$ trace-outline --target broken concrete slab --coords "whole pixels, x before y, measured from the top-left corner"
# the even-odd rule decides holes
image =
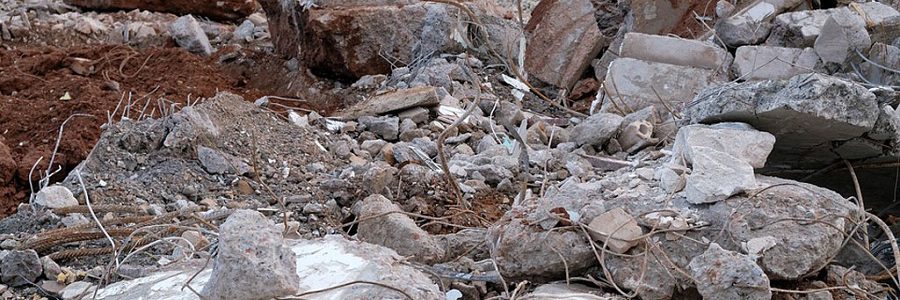
[[[821,74],[800,74],[788,80],[775,80],[737,84],[707,89],[703,91],[685,111],[684,124],[727,122],[731,121],[748,123],[758,130],[769,132],[777,138],[772,157],[777,156],[776,161],[793,165],[799,163],[828,163],[837,157],[826,155],[822,156],[810,155],[813,149],[821,149],[825,152],[830,152],[831,142],[848,140],[860,136],[872,130],[880,112],[875,95],[861,85],[834,77]],[[789,158],[782,155],[799,155]]]
[[[212,19],[233,21],[251,15],[258,7],[256,1],[238,0],[198,1],[176,1],[154,0],[63,0],[67,4],[88,9],[104,11],[111,10],[122,10],[127,11],[136,9],[171,13],[181,15],[192,14],[207,17]]]
[[[625,253],[630,249],[640,243],[639,237],[644,233],[634,218],[619,206],[594,218],[588,225],[590,237],[599,244],[608,247],[610,251],[621,254]]]
[[[756,2],[729,17],[725,17],[716,23],[715,30],[717,37],[729,47],[734,48],[746,45],[753,45],[758,44],[764,40],[768,36],[772,26],[770,22],[776,15],[787,10],[800,5],[803,1],[795,0],[766,0]]]
[[[437,262],[444,258],[445,250],[432,236],[422,229],[411,219],[407,216],[397,212],[402,212],[401,208],[380,194],[373,194],[354,204],[351,211],[361,219],[357,232],[357,236],[360,240],[389,248],[404,256],[412,256],[414,261],[429,262]]]
[[[569,231],[542,231],[539,227],[527,225],[520,219],[513,219],[508,222],[499,222],[489,228],[485,241],[490,247],[491,253],[495,253],[494,259],[501,274],[506,278],[515,278],[522,279],[527,278],[531,281],[553,280],[568,273],[575,274],[586,270],[597,263],[590,245],[581,232]]]
[[[388,248],[361,242],[347,240],[339,236],[330,235],[320,239],[310,240],[288,241],[291,252],[287,257],[295,262],[297,273],[296,290],[300,292],[319,290],[356,281],[373,281],[397,287],[416,299],[439,299],[445,296],[426,274],[407,264],[402,263],[403,257]],[[106,300],[119,299],[173,299],[200,300],[195,294],[181,290],[183,286],[191,277],[190,286],[196,290],[200,289],[209,279],[212,271],[208,269],[201,271],[203,261],[195,261],[186,264],[175,270],[155,273],[148,276],[114,283],[98,291],[96,299]],[[406,297],[396,291],[373,285],[354,285],[350,287],[307,295],[303,298],[314,300],[331,300],[369,298],[384,299],[398,299]]]
[[[691,174],[687,178],[684,193],[688,202],[698,204],[713,203],[727,199],[732,196],[757,187],[753,169],[748,163],[728,154],[709,147],[697,146],[692,148],[693,161]]]
[[[654,105],[658,111],[672,111],[677,112],[701,90],[715,82],[713,71],[704,69],[644,61],[630,58],[619,58],[613,61],[606,76],[605,89],[607,96],[607,103],[602,107],[602,111],[613,112],[624,115]]]
[[[760,46],[742,46],[736,50],[735,58],[733,66],[735,76],[739,79],[748,81],[753,80],[778,79],[785,79],[800,74],[815,72],[815,69],[820,60],[814,49],[810,48],[802,49],[778,47]]]
[[[397,90],[372,97],[350,107],[337,115],[346,119],[355,119],[364,116],[374,116],[396,111],[417,107],[426,107],[435,106],[440,103],[434,87],[428,86]]]
[[[833,9],[819,10],[809,10],[785,13],[777,16],[773,22],[774,28],[766,41],[766,45],[799,48],[812,47],[821,32],[823,27],[829,18],[834,18],[836,22],[847,33],[851,46],[860,49],[867,49],[872,43],[867,31],[865,20],[858,14],[852,11],[847,6]]]
[[[719,123],[711,126],[699,124],[685,126],[678,130],[672,150],[672,159],[670,163],[688,165],[693,164],[693,147],[707,147],[725,153],[739,160],[747,163],[754,168],[760,168],[764,167],[776,141],[775,136],[766,132],[758,131],[746,123]]]
[[[735,252],[722,249],[717,243],[711,243],[708,249],[701,255],[695,258],[690,262],[689,267],[700,294],[706,299],[744,299],[767,300],[772,298],[769,279],[763,271],[753,260],[750,256]]]
[[[179,46],[190,52],[207,56],[212,54],[213,49],[208,38],[195,18],[191,15],[187,15],[179,18],[169,26],[170,33]]]
[[[633,32],[625,34],[623,42],[619,51],[620,56],[654,62],[722,71],[727,71],[732,60],[731,55],[724,49],[710,43],[694,40],[658,35],[651,35]]]
[[[247,210],[238,210],[231,214],[220,228],[218,252],[213,263],[212,271],[201,293],[208,299],[266,299],[291,295],[298,291],[296,283],[300,281],[297,272],[296,262],[290,248],[284,245],[282,233],[277,230],[272,222],[259,212]]]
[[[568,0],[564,1],[542,1],[536,8],[526,28],[528,34],[527,47],[525,53],[525,70],[533,77],[550,84],[570,90],[600,51],[609,44],[609,39],[601,34],[594,16],[595,8],[590,0]]]

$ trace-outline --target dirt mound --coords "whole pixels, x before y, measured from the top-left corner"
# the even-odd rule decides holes
[[[12,186],[0,187],[0,216],[11,212],[18,203],[27,197],[29,174],[33,165],[40,159],[31,180],[38,180],[38,171],[47,169],[62,124],[71,117],[65,126],[52,169],[61,168],[60,177],[86,157],[99,137],[102,125],[108,121],[108,114],[114,114],[113,120],[158,117],[179,108],[189,101],[194,102],[213,95],[218,91],[234,91],[249,99],[256,99],[261,93],[240,88],[244,81],[241,77],[222,70],[215,58],[203,58],[192,55],[180,49],[167,48],[135,49],[125,46],[101,46],[64,48],[21,48],[10,50],[0,50],[0,113],[0,131],[13,161],[17,163]]]

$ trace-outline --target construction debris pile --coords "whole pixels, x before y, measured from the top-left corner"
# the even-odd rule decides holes
[[[0,71],[0,199],[14,211],[0,221],[0,291],[5,299],[736,299],[896,299],[900,286],[897,195],[900,159],[900,1],[694,1],[322,0],[196,1],[0,0]],[[166,57],[179,57],[183,68],[163,69]],[[48,110],[30,120],[31,102]]]

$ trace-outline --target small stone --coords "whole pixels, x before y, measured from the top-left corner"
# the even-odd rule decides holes
[[[66,287],[65,285],[54,280],[43,280],[40,285],[43,290],[52,294],[57,294],[61,291]]]
[[[2,260],[0,264],[0,271],[2,271],[0,278],[4,284],[16,287],[30,284],[36,282],[37,278],[42,274],[43,270],[40,259],[35,250],[18,250],[10,251]]]
[[[63,300],[70,300],[79,299],[83,296],[87,295],[89,292],[93,291],[93,286],[90,282],[78,281],[70,284],[58,293]]]
[[[241,179],[237,182],[237,183],[236,187],[238,192],[239,193],[243,195],[250,195],[254,193],[255,192],[253,188],[250,185],[247,180]]]
[[[325,206],[322,204],[311,202],[304,205],[303,209],[303,213],[306,214],[321,214],[325,212]]]
[[[358,119],[359,123],[364,125],[368,131],[372,132],[386,140],[397,140],[400,132],[400,121],[398,117],[388,117],[384,116],[380,117],[364,116]]]
[[[763,271],[749,256],[735,252],[722,249],[717,243],[711,243],[708,249],[701,255],[691,260],[689,268],[698,290],[704,299],[751,299],[768,300],[772,298],[769,279]]]
[[[73,206],[77,206],[78,202],[71,191],[66,187],[59,185],[55,185],[46,187],[40,190],[35,197],[34,203],[36,206],[51,209]]]
[[[572,129],[571,134],[573,140],[578,146],[585,145],[604,145],[617,131],[624,118],[618,115],[607,113],[599,113],[589,117]]]
[[[62,271],[59,265],[48,256],[43,256],[45,257],[41,257],[42,270],[42,274],[43,274],[45,278],[52,279],[56,279],[57,277]]]
[[[601,244],[605,243],[610,250],[616,253],[623,254],[640,242],[637,240],[643,233],[641,228],[633,217],[621,208],[619,207],[606,212],[594,218],[588,226],[591,230],[589,232],[591,238]]]
[[[180,47],[184,48],[190,52],[207,56],[212,54],[213,50],[208,38],[195,18],[191,15],[185,15],[177,19],[169,27],[170,33]]]
[[[22,244],[18,241],[10,238],[11,239],[7,239],[2,242],[0,242],[0,249],[9,250],[16,249]]]

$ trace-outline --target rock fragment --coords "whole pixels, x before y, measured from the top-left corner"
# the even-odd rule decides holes
[[[53,185],[42,189],[36,194],[34,204],[40,207],[51,209],[53,209],[78,205],[78,201],[69,189],[60,185]]]
[[[418,107],[426,107],[438,105],[440,102],[438,98],[434,87],[426,86],[413,88],[398,90],[372,97],[351,107],[340,113],[341,116],[348,119],[358,118],[364,116],[375,116],[395,111]]]
[[[529,32],[525,56],[525,69],[533,76],[543,81],[565,89],[571,89],[603,47],[609,45],[609,39],[601,33],[594,15],[596,9],[590,0],[574,0],[572,1],[541,1],[525,29]]]
[[[692,172],[687,178],[684,190],[688,202],[696,204],[713,203],[723,200],[737,194],[756,187],[753,169],[750,165],[726,153],[707,147],[698,146],[693,148],[693,159]]]
[[[820,58],[812,48],[801,49],[763,46],[744,46],[737,49],[734,62],[734,67],[735,75],[742,80],[786,79],[799,74],[814,72]]]
[[[731,56],[726,50],[709,43],[694,40],[658,35],[651,35],[639,33],[626,33],[620,51],[620,56],[653,62],[715,70],[727,70],[732,60]]]
[[[400,128],[400,119],[397,117],[391,117],[383,116],[379,117],[367,116],[363,116],[358,119],[360,124],[366,126],[366,130],[373,132],[378,136],[386,140],[393,141],[398,139]]]
[[[775,136],[769,133],[758,131],[744,123],[719,123],[714,125],[706,125],[696,124],[683,127],[678,131],[672,151],[673,153],[672,163],[679,163],[690,164],[694,163],[693,152],[693,147],[705,147],[726,153],[738,160],[747,163],[754,168],[761,168],[765,166],[768,157],[773,148],[776,141]]]
[[[43,270],[40,258],[35,250],[13,250],[3,257],[0,263],[0,270],[2,274],[1,278],[3,283],[14,287],[26,285],[36,282],[37,278],[42,274]]]
[[[692,276],[696,280],[697,289],[704,299],[750,299],[767,300],[772,298],[769,279],[763,271],[749,256],[722,249],[717,243],[711,243],[708,249],[701,255],[693,259],[689,265]]]
[[[209,281],[205,285],[201,293],[210,299],[267,299],[295,294],[298,288],[297,284],[300,280],[296,272],[296,263],[293,252],[284,244],[282,235],[268,219],[259,212],[244,210],[238,210],[232,214],[220,228],[218,254],[215,258]]]
[[[581,123],[575,126],[571,131],[572,140],[579,146],[584,145],[603,146],[607,141],[615,135],[624,118],[618,115],[607,113],[598,113],[587,118]]]
[[[619,207],[606,212],[594,218],[588,226],[591,230],[589,232],[591,236],[598,244],[605,245],[612,251],[616,253],[623,254],[636,245],[640,243],[639,238],[643,233],[641,228],[632,216]]]
[[[200,25],[194,17],[190,15],[186,15],[179,18],[169,26],[170,33],[179,46],[190,52],[207,56],[212,54],[213,50],[208,38],[204,32]]]
[[[405,256],[413,256],[416,261],[433,262],[442,259],[445,253],[444,248],[435,241],[432,236],[417,226],[415,222],[407,216],[399,213],[389,213],[403,211],[398,206],[380,194],[374,194],[353,205],[351,211],[362,219],[374,219],[360,222],[357,235],[360,240],[390,248]]]
[[[645,61],[628,58],[618,58],[611,63],[606,76],[605,87],[609,103],[604,104],[603,111],[613,112],[624,115],[654,105],[658,111],[680,111],[685,104],[704,88],[711,85],[715,80],[713,71],[705,69]]]

